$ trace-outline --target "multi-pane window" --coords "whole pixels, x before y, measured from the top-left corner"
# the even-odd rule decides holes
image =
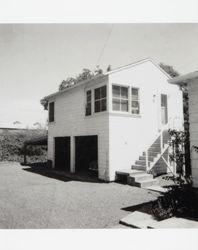
[[[101,86],[103,87],[96,88],[94,91],[94,105],[95,103],[94,107],[95,113],[99,112],[106,111],[107,107],[107,103],[106,90],[106,86]]]
[[[54,122],[54,102],[50,102],[49,105],[49,122]]]
[[[161,114],[162,124],[167,124],[168,120],[168,110],[167,99],[167,95],[163,94],[161,94]]]
[[[113,103],[113,110],[116,111],[122,111],[127,112],[128,110],[128,89],[127,87],[123,87],[115,85],[112,86]]]
[[[91,100],[92,102],[91,98],[92,100],[91,95],[91,90],[88,90],[86,93],[86,108],[85,112],[86,116],[92,115],[91,114]]]
[[[134,114],[138,114],[140,113],[140,109],[139,96],[139,89],[137,88],[131,88],[131,113]]]

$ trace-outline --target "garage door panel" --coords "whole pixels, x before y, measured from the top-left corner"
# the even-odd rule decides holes
[[[70,169],[70,137],[55,137],[55,168],[58,169],[65,170],[69,171]]]

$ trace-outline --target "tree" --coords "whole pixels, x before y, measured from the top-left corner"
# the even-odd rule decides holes
[[[160,67],[168,74],[173,78],[179,76],[180,75],[172,66],[164,64],[165,63],[160,63]]]
[[[99,67],[99,65],[95,68],[97,69],[93,72],[89,69],[85,68],[81,71],[83,72],[79,74],[76,78],[70,77],[65,80],[63,80],[59,86],[59,91],[61,91],[74,85],[86,80],[94,78],[96,76],[103,74],[103,70]],[[42,102],[41,104],[43,105]]]
[[[111,65],[108,65],[107,70],[107,72],[111,71]]]
[[[81,73],[77,76],[76,81],[79,82],[89,79],[93,78],[94,77],[94,73],[90,70],[86,68],[84,68],[82,73]]]
[[[76,84],[76,79],[72,77],[71,77],[67,78],[67,79],[62,81],[62,82],[59,86],[59,91],[61,91],[66,88],[70,87]]]

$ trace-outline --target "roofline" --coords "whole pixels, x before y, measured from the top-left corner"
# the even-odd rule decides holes
[[[186,84],[190,81],[195,80],[193,79],[198,79],[198,71],[193,71],[195,72],[191,72],[187,74],[176,77],[169,80],[168,82],[174,84],[181,85]]]
[[[115,69],[105,73],[105,75],[109,75],[110,74],[115,73],[124,69],[130,68],[138,65],[149,61],[154,65],[163,73],[170,79],[172,79],[170,75],[160,67],[159,63],[158,63],[153,59],[149,57],[129,64],[128,64],[124,66],[119,67]]]
[[[100,78],[102,79],[103,78],[107,76],[105,74],[101,74],[101,75],[96,76],[90,79],[85,80],[78,83],[70,87],[64,89],[60,91],[58,91],[42,98],[42,100],[47,100],[53,98],[66,92],[78,87],[83,85],[86,84],[87,84],[92,81]]]
[[[61,91],[58,91],[42,98],[42,100],[47,100],[62,94],[77,87],[81,86],[90,82],[93,80],[99,79],[122,70],[133,67],[138,65],[149,61],[155,66],[163,73],[168,77],[166,78],[172,79],[170,75],[159,66],[159,63],[155,62],[156,61],[149,57],[144,59],[143,59],[129,64],[124,66],[122,66],[108,72],[102,73],[104,74],[99,75],[87,80],[83,81],[72,86]]]

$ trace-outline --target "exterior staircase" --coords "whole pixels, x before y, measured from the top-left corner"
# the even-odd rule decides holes
[[[167,164],[166,160],[164,158],[168,151],[168,146],[169,134],[167,129],[163,129],[159,134],[154,142],[140,155],[138,160],[136,161],[134,165],[132,165],[130,169],[120,170],[121,171],[116,171],[116,180],[133,186],[142,187],[142,188],[157,185],[157,181],[153,178],[152,170],[162,157],[166,164]]]

